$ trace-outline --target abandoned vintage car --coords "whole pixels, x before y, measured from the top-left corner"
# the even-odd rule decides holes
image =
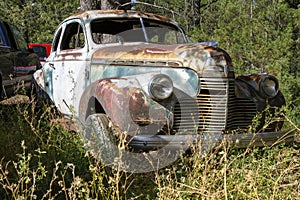
[[[286,137],[290,132],[281,130],[283,124],[282,119],[265,124],[265,113],[271,113],[285,105],[285,100],[279,89],[278,80],[273,76],[266,73],[260,73],[235,77],[234,68],[229,55],[223,49],[198,43],[189,43],[187,37],[177,23],[170,19],[153,14],[135,11],[112,10],[114,11],[88,11],[73,15],[62,22],[55,33],[51,53],[42,69],[35,73],[35,79],[38,86],[44,90],[61,113],[79,120],[83,125],[85,136],[92,141],[89,135],[90,129],[87,124],[97,127],[95,136],[107,141],[126,133],[128,146],[135,150],[154,151],[164,147],[175,148],[200,141],[204,144],[209,140],[219,142],[224,139],[228,139],[237,147],[257,146],[270,145],[280,140],[291,141],[293,137]],[[261,122],[254,128],[251,123],[258,113],[262,113]]]

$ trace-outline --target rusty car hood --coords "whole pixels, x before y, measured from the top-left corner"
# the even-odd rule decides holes
[[[95,51],[92,57],[92,63],[97,63],[115,65],[121,65],[154,66],[179,67],[190,68],[194,70],[199,74],[206,70],[207,66],[232,66],[231,60],[228,54],[224,51],[219,48],[217,48],[200,44],[190,44],[168,45],[161,45],[145,43],[140,44],[133,44],[113,46],[109,46],[101,48]]]

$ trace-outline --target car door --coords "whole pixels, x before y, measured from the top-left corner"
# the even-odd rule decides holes
[[[86,61],[88,49],[85,30],[82,22],[78,19],[74,19],[68,21],[63,24],[62,28],[62,32],[58,46],[55,53],[54,53],[52,58],[50,55],[48,70],[50,66],[50,68],[52,79],[52,98],[54,102],[57,107],[63,114],[72,115],[76,114],[78,107],[81,95],[84,89],[85,83],[85,75]]]
[[[48,56],[47,61],[44,65],[42,69],[42,71],[44,82],[43,87],[45,91],[48,95],[50,99],[54,102],[54,96],[53,81],[54,83],[53,71],[55,70],[54,63],[54,58],[56,55],[57,50],[58,52],[58,48],[60,40],[62,34],[63,26],[60,26],[56,31],[54,35],[54,39],[52,44],[53,46],[53,48],[51,50],[49,57]]]

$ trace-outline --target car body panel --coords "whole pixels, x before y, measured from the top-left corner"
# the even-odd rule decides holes
[[[81,113],[87,113],[84,115],[80,115],[82,120],[84,121],[86,117],[92,113],[90,105],[96,102],[90,102],[96,100],[103,106],[105,113],[109,116],[113,123],[118,124],[119,129],[123,130],[132,135],[150,132],[157,132],[166,124],[171,120],[170,117],[171,113],[162,106],[148,97],[140,87],[140,85],[137,80],[128,78],[110,78],[108,79],[103,79],[90,84],[85,91],[80,105]],[[91,97],[97,98],[95,100]]]
[[[130,61],[145,63],[148,62],[152,64],[151,62],[155,62],[159,65],[168,65],[171,67],[188,67],[198,72],[199,76],[209,76],[210,73],[205,73],[207,66],[223,66],[223,68],[227,67],[232,66],[231,61],[224,51],[220,49],[215,48],[208,46],[193,44],[169,45],[165,45],[149,44],[145,47],[144,43],[139,45],[117,46],[105,47],[100,49],[94,53],[93,58],[93,62],[97,62],[98,59],[100,63],[101,62],[107,62],[112,64],[119,63],[130,63]],[[218,75],[211,75],[210,76],[220,76]],[[221,74],[222,77],[226,75]]]

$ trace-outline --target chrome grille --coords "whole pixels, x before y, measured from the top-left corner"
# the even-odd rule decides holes
[[[188,98],[182,99],[175,105],[174,114],[174,124],[173,128],[175,132],[184,133],[194,132],[196,129],[200,132],[224,132],[225,130],[244,129],[248,127],[251,124],[252,120],[256,113],[256,107],[253,101],[247,99],[237,98],[235,97],[234,88],[234,79],[208,78],[201,78],[201,92],[196,99]]]
[[[244,98],[236,98],[235,93],[234,80],[232,80],[229,85],[229,98],[230,100],[228,104],[228,108],[227,123],[226,130],[245,129],[247,129],[252,123],[252,121],[254,117],[257,113],[256,105],[255,104],[252,100]]]

